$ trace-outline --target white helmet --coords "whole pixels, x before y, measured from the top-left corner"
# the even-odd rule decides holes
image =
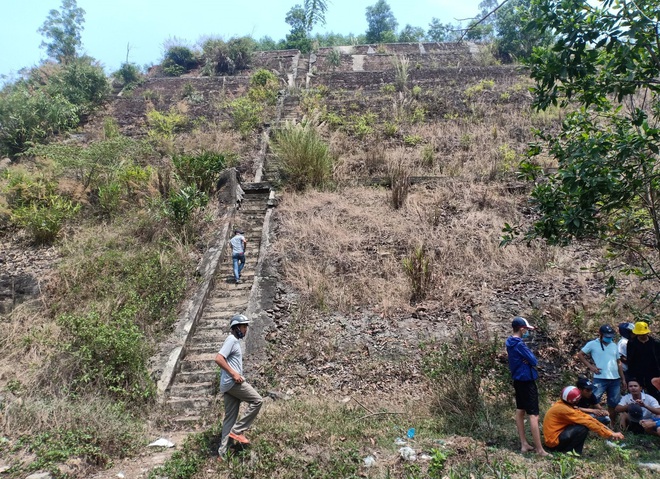
[[[243,324],[249,324],[250,320],[245,315],[241,314],[235,314],[230,320],[230,328],[232,328],[235,326]]]

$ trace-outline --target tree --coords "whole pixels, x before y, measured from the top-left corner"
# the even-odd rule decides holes
[[[657,47],[660,37],[657,16],[659,0],[640,0],[636,3],[605,0],[596,5],[591,0],[538,0],[533,26],[539,30],[550,29],[557,35],[554,45],[548,48],[535,48],[530,61],[531,76],[535,81],[534,106],[541,111],[556,104],[569,110],[559,132],[539,132],[539,141],[530,151],[531,158],[521,164],[521,172],[530,178],[537,176],[540,169],[536,158],[549,155],[557,160],[558,171],[534,187],[531,196],[540,217],[527,231],[506,224],[503,243],[511,241],[516,234],[524,232],[527,239],[543,238],[552,244],[566,245],[575,239],[595,239],[607,247],[609,268],[651,279],[660,280],[660,136],[660,60]],[[612,274],[608,286],[610,291],[615,287],[616,281]]]
[[[377,3],[366,8],[366,18],[368,25],[368,29],[366,33],[366,38],[368,43],[382,43],[396,38],[395,34],[398,24],[394,16],[388,3],[384,0],[378,0]]]
[[[78,55],[77,49],[82,45],[81,40],[81,33],[83,29],[84,17],[85,11],[77,6],[76,0],[63,0],[59,11],[54,9],[50,11],[48,17],[38,31],[49,41],[42,42],[41,46],[46,48],[47,54],[61,63],[66,63],[76,58]]]
[[[400,33],[398,40],[400,42],[420,42],[424,40],[426,36],[424,30],[420,27],[414,27],[409,24],[407,24]]]
[[[301,5],[296,5],[290,9],[285,18],[286,23],[290,25],[291,27],[290,33],[286,35],[286,48],[297,49],[304,53],[311,51],[312,43],[308,35],[308,28],[307,30],[308,21],[305,10]]]
[[[327,0],[304,0],[304,8],[306,23],[305,25],[307,33],[311,32],[314,25],[318,24],[325,25],[325,14],[327,10]]]
[[[503,61],[523,60],[529,58],[535,46],[547,46],[552,43],[553,35],[550,29],[527,28],[534,17],[535,6],[531,0],[510,0],[494,13],[496,36],[495,43],[497,54]]]
[[[492,41],[495,30],[495,17],[493,14],[498,7],[498,0],[482,0],[479,4],[480,12],[478,16],[471,20],[464,34],[465,38],[472,41]]]
[[[438,18],[433,17],[429,25],[429,28],[427,32],[427,37],[431,40],[437,42],[444,42],[449,41],[452,37],[452,30],[458,29],[453,27],[449,24],[442,24]]]

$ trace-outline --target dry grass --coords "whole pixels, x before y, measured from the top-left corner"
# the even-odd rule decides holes
[[[451,308],[476,301],[484,284],[505,287],[512,276],[534,276],[539,283],[555,281],[559,270],[557,265],[575,264],[570,252],[536,243],[529,246],[515,245],[503,249],[499,247],[499,236],[504,222],[516,223],[522,220],[517,210],[522,199],[508,194],[497,186],[456,180],[447,181],[428,190],[422,186],[413,188],[403,207],[398,210],[391,209],[388,191],[381,189],[347,188],[334,192],[311,192],[303,196],[291,194],[285,195],[279,207],[280,225],[276,248],[285,260],[283,264],[286,278],[318,307],[348,311],[355,306],[371,306],[379,310],[396,305],[400,307],[409,303],[410,287],[403,272],[402,259],[423,242],[433,259],[436,288],[430,292],[429,299],[441,302],[446,307]]]

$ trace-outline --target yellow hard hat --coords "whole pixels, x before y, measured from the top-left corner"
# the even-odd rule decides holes
[[[643,335],[648,334],[651,332],[647,323],[642,321],[641,321],[634,323],[634,329],[633,327],[632,333],[636,335]]]

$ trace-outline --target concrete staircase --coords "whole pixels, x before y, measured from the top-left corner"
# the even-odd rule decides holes
[[[247,306],[254,278],[261,243],[264,220],[267,211],[271,185],[265,183],[242,184],[245,194],[241,207],[236,212],[231,230],[236,227],[243,229],[247,240],[246,261],[239,284],[235,284],[232,270],[231,251],[225,251],[214,280],[214,287],[205,305],[201,318],[188,340],[184,356],[180,363],[180,369],[175,376],[169,389],[166,402],[171,411],[173,424],[185,427],[201,422],[205,412],[211,406],[218,391],[220,369],[215,363],[214,359],[224,340],[229,333],[229,320],[235,313],[243,313]]]

